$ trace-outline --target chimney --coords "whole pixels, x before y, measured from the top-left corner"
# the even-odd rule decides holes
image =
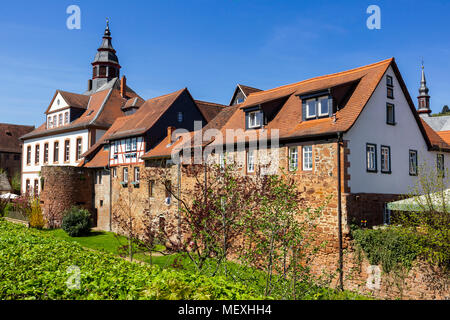
[[[169,126],[167,129],[167,135],[169,140],[169,144],[171,144],[173,142],[172,137],[173,132],[176,128],[172,126]]]
[[[91,91],[92,89],[93,82],[92,79],[89,79],[88,82],[88,91]]]
[[[123,98],[126,98],[126,78],[124,75],[121,79],[120,86],[120,93]]]

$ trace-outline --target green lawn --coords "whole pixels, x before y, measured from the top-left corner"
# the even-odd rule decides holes
[[[52,230],[43,230],[44,233],[54,238],[78,243],[83,247],[119,255],[119,247],[129,244],[128,243],[127,237],[116,235],[112,232],[100,231],[91,231],[90,235],[79,237],[70,237],[63,229],[54,229]],[[134,259],[150,263],[150,262],[163,268],[171,266],[177,255],[170,255],[162,256],[157,254],[150,259],[149,253],[144,253],[137,249],[133,256]],[[157,246],[156,249],[163,250],[164,246]]]

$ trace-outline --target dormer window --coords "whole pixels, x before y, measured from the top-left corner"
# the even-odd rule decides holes
[[[263,115],[262,111],[259,110],[257,111],[248,112],[247,115],[247,127],[250,128],[260,128],[262,125]]]
[[[299,97],[303,100],[303,120],[308,120],[320,118],[325,117],[329,117],[332,113],[332,97],[328,94],[324,96],[322,92],[318,94],[313,94]]]

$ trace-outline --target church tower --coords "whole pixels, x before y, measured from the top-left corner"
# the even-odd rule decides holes
[[[426,84],[426,81],[423,64],[422,63],[422,67],[421,84],[419,89],[418,104],[418,113],[422,115],[422,116],[427,115],[429,116],[431,112],[430,105],[430,97],[428,94],[429,90]]]
[[[111,33],[109,27],[109,22],[107,19],[107,23],[101,45],[97,50],[98,51],[92,63],[93,68],[93,72],[92,79],[89,80],[88,87],[88,91],[95,91],[102,86],[113,79],[120,77],[120,69],[121,67],[117,58],[115,49],[113,48],[111,39]]]

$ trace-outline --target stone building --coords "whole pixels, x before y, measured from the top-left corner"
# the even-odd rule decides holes
[[[140,197],[143,205],[138,205],[133,209],[141,214],[148,207],[149,193],[148,181],[142,181],[141,177],[144,167],[144,161],[141,157],[166,137],[168,131],[171,132],[178,128],[190,131],[194,131],[194,122],[198,120],[200,129],[226,106],[208,102],[194,100],[186,88],[166,95],[150,99],[144,102],[135,113],[117,119],[103,137],[84,154],[84,162],[83,167],[95,170],[95,206],[98,216],[98,226],[105,230],[114,230],[112,218],[122,195],[130,190],[132,197]]]

